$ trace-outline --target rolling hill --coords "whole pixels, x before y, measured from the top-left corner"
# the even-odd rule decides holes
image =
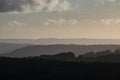
[[[81,54],[85,54],[85,53],[93,51],[94,52],[105,50],[110,50],[112,51],[116,49],[120,48],[120,45],[34,45],[36,46],[31,46],[20,48],[11,52],[10,52],[6,54],[1,54],[0,56],[15,57],[24,57],[33,56],[48,55],[53,55],[58,53],[67,52],[71,52],[75,53],[76,57],[77,56]]]

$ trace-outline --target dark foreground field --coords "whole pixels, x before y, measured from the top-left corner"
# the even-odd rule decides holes
[[[120,63],[95,63],[79,62],[69,62],[51,61],[46,60],[35,58],[37,59],[29,58],[23,58],[19,59],[7,58],[0,58],[0,76],[1,80],[9,79],[9,80],[13,79],[13,78],[17,80],[19,79],[24,80],[22,79],[31,80],[29,79],[38,80],[51,79],[60,80],[64,79],[83,80],[87,79],[90,80],[108,80],[112,79],[114,80],[119,78],[120,76]],[[5,79],[2,79],[3,78]]]

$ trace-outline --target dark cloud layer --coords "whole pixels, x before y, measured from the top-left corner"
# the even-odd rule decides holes
[[[60,11],[58,12],[62,11],[65,11],[69,9],[70,7],[70,3],[66,0],[0,0],[0,12],[36,12],[45,10],[46,11]]]
[[[31,7],[36,5],[36,3],[34,1],[30,0],[0,0],[0,12],[6,12],[19,11],[17,12],[25,11],[25,7],[29,6],[29,8],[33,8]]]

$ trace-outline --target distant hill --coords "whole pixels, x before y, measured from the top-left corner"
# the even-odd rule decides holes
[[[66,52],[71,51],[75,53],[75,55],[83,54],[87,52],[94,51],[99,51],[108,49],[113,50],[119,48],[120,48],[120,39],[89,39],[85,38],[71,39],[65,39],[49,38],[44,38],[42,39],[0,39],[0,54],[3,54],[3,56],[13,56],[17,57],[30,56],[38,56],[42,54],[48,54],[52,55],[62,52]],[[30,46],[32,45],[39,45],[37,46]],[[25,52],[30,52],[28,53],[23,53]],[[82,46],[85,45],[87,46]],[[28,47],[29,46],[31,47]],[[26,48],[23,48],[24,47]],[[5,54],[6,53],[8,54]]]
[[[116,45],[120,45],[120,39],[94,39],[80,38],[76,39],[78,38],[74,39],[64,39],[50,38],[45,38],[41,39],[0,39],[0,43],[10,43],[25,44],[29,44],[27,43],[32,44],[46,45],[61,44],[69,44],[84,45],[114,45],[112,44]]]
[[[71,52],[75,53],[76,57],[77,56],[81,54],[85,54],[85,53],[93,51],[94,52],[105,50],[112,50],[112,51],[116,49],[120,48],[120,45],[37,45],[35,46],[31,46],[20,48],[16,50],[6,54],[1,54],[0,56],[15,57],[24,57],[33,56],[48,55],[54,55],[58,53],[67,52]]]
[[[120,39],[92,39],[82,38],[78,39],[80,38],[76,39],[58,39],[53,38],[49,39],[39,39],[35,41],[35,44],[44,44],[42,45],[47,44],[47,45],[50,44],[70,44],[83,45],[108,45],[112,44],[119,45],[120,43]]]
[[[6,43],[19,44],[30,44],[35,40],[33,39],[0,39],[0,43]]]
[[[30,46],[32,44],[21,44],[9,43],[0,43],[0,54],[5,53],[7,53],[15,50],[20,48]]]
[[[54,61],[67,62],[89,62],[87,63],[91,62],[89,63],[93,62],[91,63],[95,62],[100,63],[98,62],[106,63],[110,63],[108,62],[113,63],[120,63],[120,49],[117,49],[112,52],[111,50],[107,50],[95,52],[89,52],[85,54],[81,54],[78,56],[74,56],[76,55],[72,52],[64,52],[53,55],[47,55],[33,56],[26,57],[20,58],[12,58],[15,59],[28,59],[37,61],[42,60]],[[0,59],[3,58],[11,58],[9,57],[0,57]]]

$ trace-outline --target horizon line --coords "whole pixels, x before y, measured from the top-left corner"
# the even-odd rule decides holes
[[[51,38],[0,38],[1,39],[27,39],[25,40],[30,39],[34,40],[45,39],[94,39],[107,40],[109,39],[114,40],[120,40],[120,38],[55,38],[49,37]]]

